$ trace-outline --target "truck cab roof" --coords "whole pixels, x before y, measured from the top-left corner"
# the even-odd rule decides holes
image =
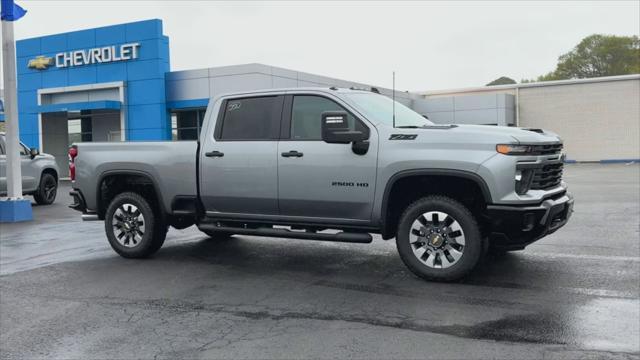
[[[315,92],[319,92],[331,94],[358,93],[375,93],[375,91],[369,91],[365,89],[337,88],[338,87],[289,87],[285,88],[280,88],[256,90],[243,91],[239,92],[230,92],[221,94],[212,98],[216,98],[235,96],[253,95],[262,94],[273,94],[294,93]]]

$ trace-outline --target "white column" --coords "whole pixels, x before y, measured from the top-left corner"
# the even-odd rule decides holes
[[[2,21],[2,45],[4,88],[5,127],[7,174],[7,195],[9,199],[22,199],[22,187],[21,162],[19,150],[19,128],[17,102],[16,59],[14,36],[14,27],[12,21]]]

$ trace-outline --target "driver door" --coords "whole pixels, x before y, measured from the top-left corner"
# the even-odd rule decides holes
[[[371,218],[375,187],[378,139],[376,131],[355,116],[340,101],[323,95],[307,94],[303,95],[287,95],[283,113],[283,127],[280,141],[278,145],[278,189],[280,215],[288,216],[316,218],[320,221],[340,223],[344,221],[368,222]],[[345,111],[349,113],[348,120],[352,128],[369,133],[370,146],[366,154],[358,155],[353,152],[351,144],[330,144],[323,141],[321,134],[321,114],[327,111]]]

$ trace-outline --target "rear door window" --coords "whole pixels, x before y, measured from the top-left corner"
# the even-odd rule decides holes
[[[253,97],[237,99],[232,99],[225,101],[224,116],[218,138],[220,140],[252,140],[256,141],[265,140],[277,140],[279,136],[281,117],[284,96],[264,96],[262,97]]]

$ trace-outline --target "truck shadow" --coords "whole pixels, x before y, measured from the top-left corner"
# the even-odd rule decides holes
[[[49,283],[66,284],[49,291],[54,298],[77,299],[116,308],[130,307],[136,311],[151,311],[178,318],[201,313],[214,314],[260,322],[276,320],[308,321],[313,320],[334,321],[449,335],[473,339],[582,346],[584,332],[582,328],[602,320],[594,315],[584,320],[583,308],[596,313],[602,308],[593,304],[593,295],[570,291],[585,268],[574,269],[563,260],[527,255],[526,251],[484,261],[467,279],[454,283],[433,283],[417,278],[407,270],[397,254],[394,242],[375,241],[368,245],[333,243],[241,236],[222,241],[189,232],[182,237],[170,236],[164,248],[149,260],[128,260],[114,254],[96,259],[42,268],[30,290],[20,283],[20,291],[33,291]],[[606,299],[602,306],[634,306],[635,302],[624,299]],[[591,286],[606,288],[602,279],[590,277]],[[18,281],[29,275],[27,271],[16,274]]]
[[[544,279],[545,288],[554,287],[556,281],[548,276],[548,261],[536,262],[539,258],[532,259],[525,256],[523,252],[510,253],[497,257],[488,255],[476,268],[474,272],[462,280],[451,283],[438,283],[426,281],[415,276],[405,267],[397,253],[394,241],[382,241],[378,239],[372,244],[365,245],[254,237],[237,235],[229,239],[221,240],[206,237],[201,240],[186,243],[172,244],[169,240],[164,248],[153,257],[160,259],[168,258],[174,261],[198,261],[214,266],[225,266],[244,273],[264,274],[307,275],[314,278],[353,280],[360,284],[367,283],[383,284],[388,283],[397,288],[408,287],[415,287],[417,283],[424,287],[445,287],[453,288],[468,285],[514,289],[539,289],[538,280]],[[390,286],[385,286],[379,291],[390,292]]]
[[[425,281],[415,276],[407,270],[397,254],[394,242],[375,241],[370,245],[339,244],[238,236],[229,240],[222,241],[209,238],[172,246],[157,254],[156,258],[180,262],[196,263],[211,267],[211,271],[231,271],[240,282],[278,289],[287,288],[270,300],[295,296],[309,297],[308,301],[331,304],[338,298],[364,302],[377,309],[382,306],[388,309],[374,316],[359,316],[328,305],[329,313],[315,314],[318,319],[334,319],[368,323],[374,325],[452,335],[465,338],[515,342],[580,345],[574,317],[575,308],[587,306],[593,299],[590,295],[573,291],[571,287],[579,275],[569,272],[553,271],[567,266],[562,261],[527,255],[525,251],[496,257],[487,257],[468,278],[454,283],[438,283]],[[456,318],[458,314],[448,314],[447,305],[456,308],[465,316],[481,310],[499,316],[487,315],[486,321],[474,321],[473,325],[451,323],[447,318]],[[248,316],[284,317],[288,316],[304,318],[310,315],[291,310],[284,315],[262,314],[249,314]],[[552,303],[571,304],[567,306],[549,305],[550,298]],[[224,292],[229,290],[216,287],[215,291]],[[431,314],[429,308],[440,309]],[[393,317],[403,313],[399,320]]]

